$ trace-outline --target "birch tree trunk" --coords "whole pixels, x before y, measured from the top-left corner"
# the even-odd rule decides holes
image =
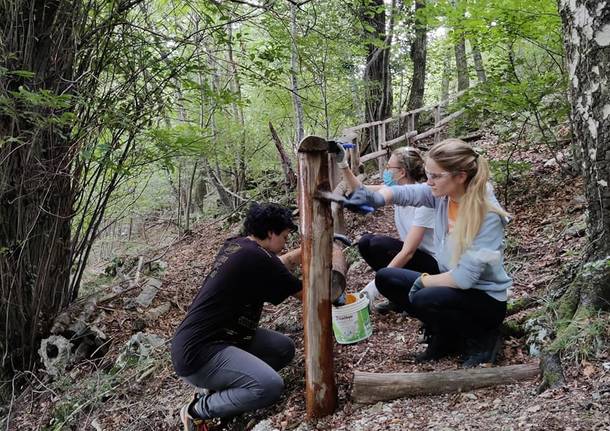
[[[560,0],[559,9],[562,20],[566,58],[569,74],[569,92],[571,104],[571,120],[574,141],[581,150],[582,172],[584,178],[588,212],[587,223],[588,248],[584,256],[585,261],[557,304],[557,319],[556,338],[545,353],[545,357],[558,358],[558,353],[565,349],[566,342],[582,337],[583,329],[591,326],[592,320],[596,319],[600,310],[610,310],[610,94],[608,83],[610,76],[610,7],[599,7],[599,3],[582,0]],[[551,387],[559,378],[556,367],[551,366],[546,368],[543,378],[544,384]],[[556,361],[550,361],[553,366]]]

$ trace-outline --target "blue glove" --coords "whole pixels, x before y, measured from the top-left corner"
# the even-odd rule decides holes
[[[355,144],[347,143],[343,143],[339,141],[329,141],[329,152],[335,153],[335,161],[339,168],[348,168],[349,166],[347,159],[346,148],[353,148]]]
[[[419,276],[414,282],[409,292],[409,300],[412,301],[414,296],[417,292],[425,287],[422,280],[422,276]]]
[[[360,187],[345,201],[344,206],[350,210],[356,212],[362,212],[362,206],[368,206],[374,208],[378,208],[385,205],[385,198],[378,192],[370,190],[364,187]]]

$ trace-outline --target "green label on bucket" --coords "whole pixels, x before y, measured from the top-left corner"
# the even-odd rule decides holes
[[[333,313],[333,332],[338,343],[343,344],[355,343],[369,337],[372,333],[372,326],[370,320],[369,311],[367,305],[365,307],[357,311],[349,313],[341,313],[337,312]]]

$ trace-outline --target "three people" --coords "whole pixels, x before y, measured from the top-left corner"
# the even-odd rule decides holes
[[[433,146],[428,153],[425,165],[428,184],[398,185],[374,191],[361,187],[353,195],[345,206],[357,210],[361,204],[377,207],[390,204],[432,207],[435,213],[434,233],[435,255],[439,265],[440,274],[432,274],[400,268],[384,268],[378,271],[375,280],[378,291],[423,322],[428,345],[420,360],[438,359],[460,350],[464,353],[464,366],[469,367],[494,360],[497,352],[498,329],[506,313],[507,289],[513,284],[503,265],[504,228],[507,218],[506,212],[499,207],[488,189],[489,169],[487,161],[465,142],[455,139],[448,139]]]
[[[398,268],[404,268],[436,275],[439,271],[438,265],[434,257],[434,210],[430,208],[394,204],[394,220],[400,239],[384,235],[366,234],[361,237],[358,243],[359,252],[368,265],[376,272],[385,267]],[[383,175],[384,186],[374,185],[365,187],[370,190],[378,190],[385,186],[416,184],[426,180],[424,169],[424,161],[420,152],[412,147],[402,147],[392,152]],[[338,165],[347,184],[351,190],[356,190],[364,185],[356,178],[344,160],[343,151],[337,159]],[[403,311],[400,305],[389,301],[375,307],[377,311],[383,314],[389,311]],[[366,292],[374,291],[375,287],[369,284]]]
[[[258,326],[264,302],[279,304],[291,295],[299,297],[302,286],[301,281],[290,272],[301,260],[301,251],[297,249],[278,257],[285,245],[290,232],[296,230],[290,210],[275,204],[252,205],[243,224],[246,236],[228,239],[217,254],[213,266],[173,338],[171,352],[175,372],[194,387],[207,389],[207,393],[196,397],[182,408],[180,415],[185,430],[205,430],[210,419],[232,417],[244,412],[271,405],[279,399],[284,387],[283,381],[277,372],[292,360],[295,349],[293,341],[287,336]]]

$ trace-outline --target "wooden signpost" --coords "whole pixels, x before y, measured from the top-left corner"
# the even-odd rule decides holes
[[[305,360],[306,400],[307,417],[312,418],[325,416],[334,412],[337,404],[337,392],[334,373],[331,304],[331,280],[333,228],[330,203],[314,198],[315,190],[330,191],[330,185],[328,163],[328,144],[324,138],[309,136],[302,140],[298,148],[299,168],[298,200],[301,230],[304,337]]]

